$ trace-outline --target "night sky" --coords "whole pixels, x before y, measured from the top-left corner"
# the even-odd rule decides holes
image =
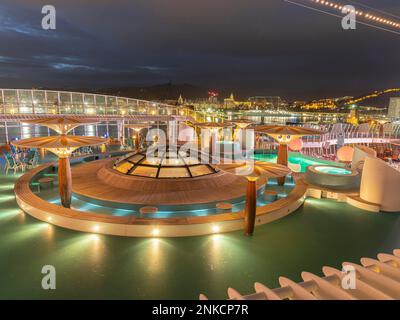
[[[187,83],[211,89],[229,90],[243,96],[254,95],[280,95],[287,98],[305,98],[364,93],[376,89],[400,86],[400,35],[374,29],[358,24],[357,30],[345,31],[341,28],[340,19],[299,7],[281,0],[91,0],[0,0],[0,87],[20,87],[95,88],[125,86],[144,86],[169,82],[178,83]],[[52,31],[41,29],[41,7],[47,4],[53,4],[57,10],[57,29]],[[400,16],[400,0],[357,0],[375,8]]]

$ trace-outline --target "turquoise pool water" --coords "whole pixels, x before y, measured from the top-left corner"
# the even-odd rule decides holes
[[[84,212],[89,212],[101,214],[106,214],[116,216],[126,216],[145,217],[136,210],[118,208],[91,203],[74,196],[73,195],[71,208],[77,210]],[[146,214],[145,218],[157,218],[157,219],[193,216],[199,217],[221,213],[223,212],[215,208],[195,209],[185,209],[183,208],[179,210],[161,210],[153,214]],[[43,199],[57,205],[61,205],[57,186],[51,189],[44,189],[40,192],[37,191],[37,187],[33,184],[32,189],[37,195]],[[285,198],[291,191],[295,184],[289,178],[285,186],[278,186],[276,181],[270,180],[267,185],[268,190],[275,190],[278,194],[278,199]],[[233,203],[232,212],[238,212],[244,210],[245,200]],[[263,194],[260,194],[257,199],[257,206],[263,206],[268,204],[271,202],[265,201]],[[46,174],[43,176],[54,176],[51,174]]]
[[[298,172],[305,172],[308,166],[317,165],[333,165],[340,166],[341,164],[331,161],[330,161],[308,157],[301,154],[292,152],[293,153],[289,153],[289,165],[294,172],[293,168],[297,167],[301,170]],[[260,161],[272,162],[277,163],[277,154],[255,154],[253,159]]]
[[[349,170],[342,168],[333,167],[329,166],[319,166],[315,167],[315,169],[316,171],[327,174],[340,175],[350,175],[352,172]]]

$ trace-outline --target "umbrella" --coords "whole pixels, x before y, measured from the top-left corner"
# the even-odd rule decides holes
[[[236,119],[229,121],[238,127],[238,129],[244,129],[251,125],[255,124],[255,122],[250,120],[244,119]]]
[[[193,123],[193,126],[201,128],[210,129],[215,129],[230,128],[236,126],[232,123],[230,123],[224,122],[226,123],[218,122],[204,122],[202,123]]]
[[[137,132],[143,129],[146,129],[151,127],[151,126],[147,124],[138,123],[136,124],[124,124],[125,128],[128,128],[133,130]]]
[[[147,129],[151,128],[151,126],[147,124],[139,123],[135,124],[128,124],[124,125],[125,128],[132,129],[135,133],[135,144],[136,150],[138,150],[141,143],[140,144],[139,132],[143,129]]]
[[[233,123],[208,122],[207,122],[203,122],[205,123],[193,123],[193,126],[198,128],[205,129],[205,134],[206,135],[201,138],[204,139],[202,143],[202,148],[207,148],[207,143],[208,145],[209,151],[214,157],[217,149],[216,145],[218,139],[217,135],[219,130],[222,129],[227,128],[231,128],[235,126]],[[205,139],[205,137],[209,138]],[[208,139],[208,142],[206,141]],[[210,135],[208,134],[211,133]]]
[[[98,121],[87,119],[82,119],[77,117],[67,116],[61,116],[53,117],[47,117],[38,119],[28,120],[23,120],[20,122],[27,124],[33,124],[45,126],[55,131],[60,134],[66,134],[78,126],[98,123]]]
[[[73,151],[81,147],[85,146],[98,145],[106,143],[108,139],[84,136],[73,136],[59,135],[61,136],[56,136],[33,138],[25,139],[11,142],[14,146],[22,148],[42,148],[48,150],[58,156],[59,160],[58,177],[59,175],[59,190],[62,206],[69,208],[71,204],[72,188],[72,181],[69,157]]]
[[[270,125],[263,125],[255,127],[254,131],[258,133],[265,134],[270,136],[279,143],[278,156],[277,163],[287,166],[288,164],[288,144],[293,140],[299,138],[303,136],[320,135],[324,134],[325,132],[318,130],[297,126]],[[279,185],[284,185],[285,178],[283,177],[278,179]]]
[[[220,170],[237,175],[246,177],[248,182],[247,185],[246,199],[245,214],[245,235],[252,235],[254,231],[256,212],[256,199],[257,197],[256,182],[260,177],[275,178],[283,177],[290,173],[290,169],[285,166],[268,162],[252,161],[245,162],[241,162],[226,164],[220,164],[216,166]]]

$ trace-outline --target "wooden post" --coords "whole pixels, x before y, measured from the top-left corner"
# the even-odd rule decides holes
[[[286,144],[279,144],[278,153],[277,163],[282,165],[287,166],[288,164],[288,145]],[[286,176],[277,178],[278,185],[283,186],[285,182],[285,177]]]
[[[59,158],[58,179],[59,177],[59,192],[61,200],[62,205],[67,208],[70,208],[71,203],[72,191],[72,180],[70,164],[69,158]]]
[[[245,209],[245,223],[244,230],[245,234],[249,236],[253,234],[254,232],[255,223],[256,215],[256,200],[257,196],[256,185],[256,180],[251,179],[248,179],[247,188],[246,200]]]
[[[139,131],[136,131],[135,129],[135,143],[136,151],[139,151],[140,147],[139,135]]]

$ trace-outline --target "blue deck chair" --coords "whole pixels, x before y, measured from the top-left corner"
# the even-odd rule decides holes
[[[14,170],[14,175],[17,171],[17,170],[21,169],[22,172],[25,168],[25,165],[21,162],[17,162],[9,152],[6,152],[4,153],[6,162],[5,169],[7,175],[9,170]]]

